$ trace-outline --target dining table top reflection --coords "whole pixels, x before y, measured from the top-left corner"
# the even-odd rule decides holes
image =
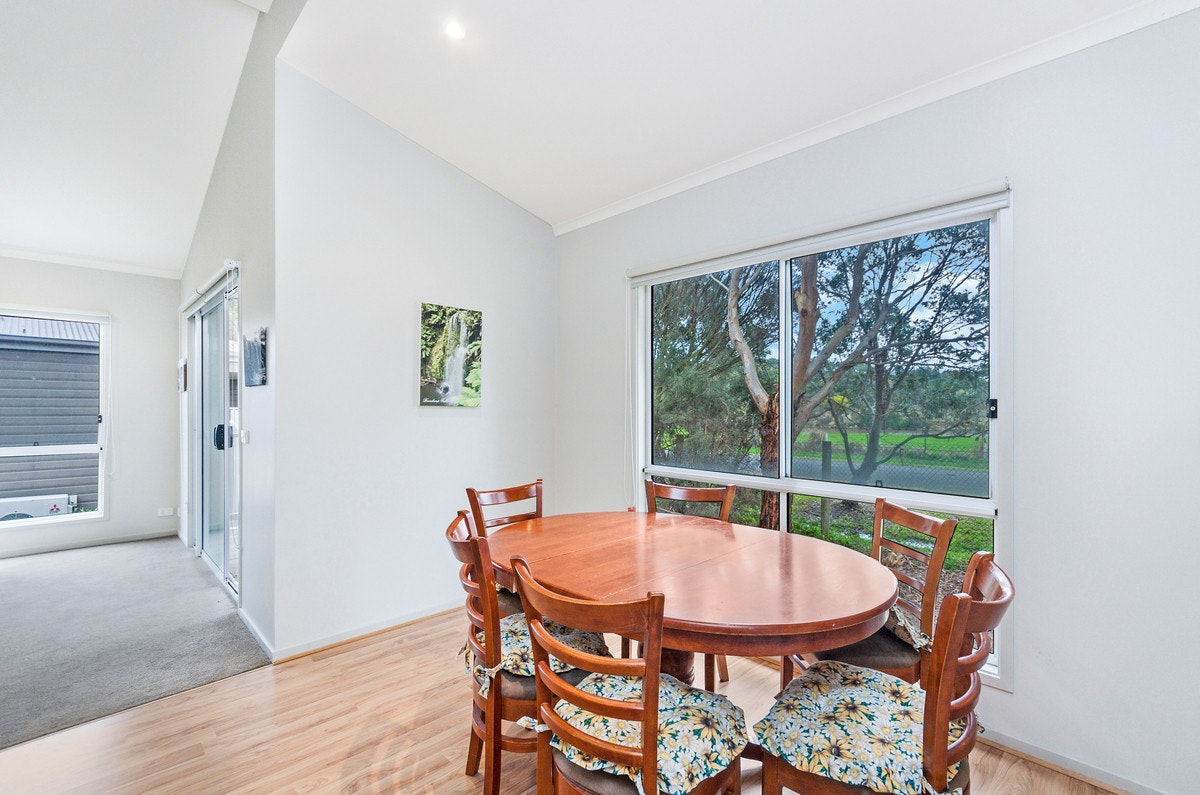
[[[749,656],[774,656],[822,651],[862,640],[882,626],[898,592],[895,574],[868,555],[815,538],[695,516],[621,511],[544,516],[510,525],[487,534],[499,583],[512,587],[511,558],[525,557],[534,576],[550,588],[577,598],[596,600],[638,599],[653,591],[664,593],[663,646],[680,651]]]

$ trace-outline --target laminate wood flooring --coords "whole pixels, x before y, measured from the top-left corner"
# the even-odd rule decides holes
[[[475,795],[482,791],[482,776],[464,776],[471,700],[461,658],[457,656],[466,628],[462,612],[452,611],[269,667],[258,669],[0,751],[0,793],[307,793],[401,793],[417,795]],[[996,747],[981,744],[972,754],[973,790],[976,795],[1039,794],[1093,795],[1111,791]],[[749,723],[765,713],[778,686],[778,670],[755,659],[730,658],[731,681],[719,688],[744,709]],[[534,755],[504,754],[502,793],[534,794]],[[744,793],[760,793],[759,764],[744,762]]]

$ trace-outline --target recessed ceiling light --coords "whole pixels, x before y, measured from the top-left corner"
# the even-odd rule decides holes
[[[450,19],[445,22],[444,31],[449,38],[456,40],[461,40],[465,38],[466,32],[462,24],[457,19]]]

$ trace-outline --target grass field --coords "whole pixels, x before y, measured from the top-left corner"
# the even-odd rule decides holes
[[[987,469],[986,441],[976,437],[955,437],[918,439],[910,442],[888,463],[900,465],[982,471]],[[794,447],[793,457],[808,459],[820,459],[822,438],[825,434],[814,432],[800,435]],[[908,433],[887,433],[880,436],[881,450],[885,452],[908,437]],[[856,459],[861,456],[867,441],[867,433],[851,433],[849,437],[849,442]],[[839,434],[828,434],[834,460],[844,460],[845,455],[843,442]]]
[[[793,499],[791,531],[827,540],[866,553],[870,552],[873,527],[873,504],[830,499],[830,520],[827,532],[822,532],[820,518],[820,498],[795,495]],[[974,552],[981,550],[993,550],[993,519],[960,516],[944,566],[952,570],[964,570]],[[894,527],[895,532],[886,532],[888,536],[908,542],[925,541],[927,537]],[[932,517],[947,518],[952,515],[931,512]]]
[[[873,504],[828,498],[830,518],[827,532],[821,529],[821,498],[802,495],[792,495],[790,532],[816,537],[855,549],[866,554],[870,553],[873,529]],[[946,559],[945,568],[950,571],[964,571],[972,555],[979,550],[994,551],[994,521],[989,518],[957,516],[958,522]],[[731,522],[758,526],[761,496],[761,491],[739,487],[731,513]],[[926,540],[926,537],[893,527],[886,535],[905,541]],[[678,485],[712,485],[693,481],[665,479]],[[951,514],[928,512],[938,518],[949,518]]]

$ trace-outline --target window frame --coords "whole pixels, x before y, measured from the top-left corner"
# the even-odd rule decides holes
[[[107,518],[107,476],[111,413],[110,387],[111,383],[111,316],[105,313],[51,310],[0,304],[0,314],[10,316],[97,324],[99,333],[99,419],[96,444],[44,445],[13,447],[0,447],[0,458],[39,456],[44,457],[79,454],[97,454],[97,507],[95,511],[8,520],[0,525],[0,530],[32,527],[42,525],[102,520]],[[54,448],[54,452],[47,452],[47,448]]]
[[[780,527],[786,527],[789,495],[796,494],[869,502],[881,495],[913,509],[989,518],[993,520],[993,546],[998,563],[1012,574],[1013,528],[1012,470],[1014,458],[1013,409],[1013,320],[1012,201],[1010,185],[1005,180],[819,230],[686,262],[661,265],[627,273],[628,292],[627,411],[631,503],[645,511],[640,481],[646,476],[701,480],[780,492]],[[791,412],[780,411],[780,474],[776,477],[736,474],[651,464],[652,401],[650,342],[651,287],[658,284],[779,259],[779,348],[781,405],[790,405],[790,379],[781,376],[791,359],[793,346],[787,264],[792,258],[980,220],[989,220],[989,376],[991,397],[998,401],[998,415],[989,425],[989,497],[980,498],[806,479],[788,476],[791,447]],[[982,673],[986,684],[1012,692],[1011,610],[996,633],[992,659]]]

